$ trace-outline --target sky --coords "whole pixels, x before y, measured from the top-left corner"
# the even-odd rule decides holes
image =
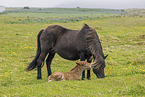
[[[74,8],[78,7],[83,8],[100,8],[117,9],[121,9],[138,8],[144,8],[145,10],[145,0],[0,0],[0,4],[1,6],[10,7],[22,7],[26,6],[31,7],[39,7],[50,8],[48,7],[54,8],[58,7],[63,8]]]

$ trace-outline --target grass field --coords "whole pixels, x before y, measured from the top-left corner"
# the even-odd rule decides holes
[[[88,9],[84,14],[74,13],[59,13],[55,12],[51,13],[42,13],[24,12],[9,12],[5,14],[0,14],[0,97],[42,97],[40,96],[47,97],[104,97],[129,96],[138,97],[138,96],[145,97],[145,16],[120,16],[120,13],[116,13],[112,15],[104,11],[103,15],[99,13],[92,14]],[[35,56],[36,50],[36,38],[37,34],[41,29],[53,24],[59,24],[65,27],[72,29],[80,29],[83,25],[84,22],[96,29],[101,41],[103,47],[104,55],[109,54],[106,60],[106,64],[105,73],[106,77],[102,79],[98,79],[91,70],[91,80],[75,81],[47,82],[47,73],[45,64],[42,70],[42,80],[36,80],[37,71],[35,70],[28,72],[25,71],[25,69]],[[52,73],[57,71],[64,72],[69,71],[75,65],[75,61],[70,61],[63,59],[57,55],[56,55],[52,62]]]

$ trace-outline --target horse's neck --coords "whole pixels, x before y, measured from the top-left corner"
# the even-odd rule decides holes
[[[80,66],[77,66],[76,68],[69,72],[73,72],[78,74],[82,74],[82,73],[84,70],[84,68]]]

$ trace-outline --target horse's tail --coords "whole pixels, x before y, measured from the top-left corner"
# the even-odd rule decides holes
[[[43,28],[38,34],[37,37],[37,51],[36,55],[34,59],[29,65],[29,66],[25,69],[29,71],[34,69],[37,65],[37,59],[39,58],[41,51],[40,37],[42,33],[44,30]]]

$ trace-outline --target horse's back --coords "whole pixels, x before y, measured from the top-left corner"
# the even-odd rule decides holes
[[[86,41],[86,35],[88,32],[87,33],[87,28],[83,28],[80,30],[74,30],[68,29],[62,26],[58,25],[51,25],[44,29],[44,30],[41,36],[42,43],[42,47],[43,45],[45,49],[49,49],[50,51],[50,49],[55,53],[57,53],[62,57],[69,60],[76,60],[80,58],[80,54],[83,53],[84,53],[85,49]]]

